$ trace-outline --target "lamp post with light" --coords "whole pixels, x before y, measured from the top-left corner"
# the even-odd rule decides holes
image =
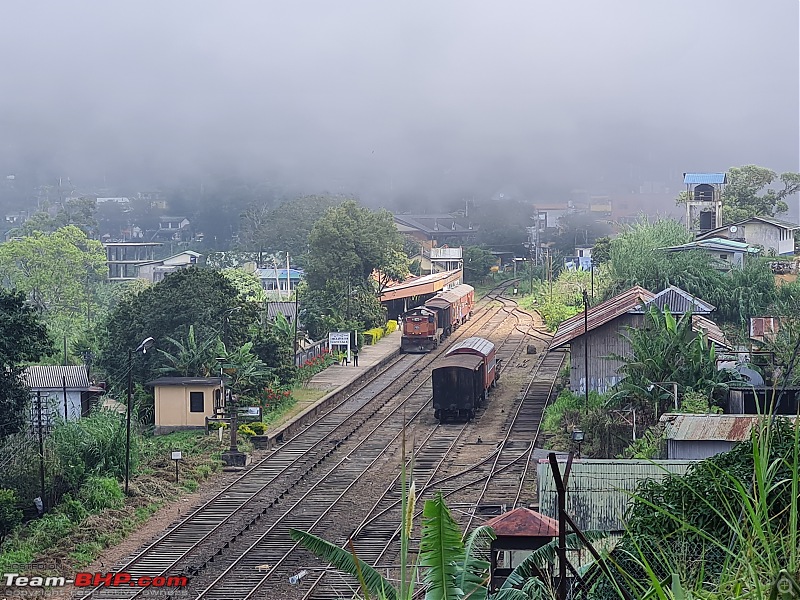
[[[126,427],[126,443],[125,466],[125,481],[124,492],[128,496],[129,488],[130,456],[130,446],[132,402],[133,383],[132,378],[132,372],[133,352],[137,353],[141,351],[144,355],[154,344],[154,338],[148,337],[139,344],[135,351],[128,349],[128,369],[127,392]]]
[[[577,458],[581,458],[581,446],[584,441],[585,437],[585,433],[580,429],[574,428],[571,434],[571,439],[573,443],[577,445]]]

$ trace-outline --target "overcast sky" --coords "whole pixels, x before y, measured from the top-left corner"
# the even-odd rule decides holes
[[[5,0],[0,23],[0,168],[7,173],[29,170],[81,180],[109,178],[156,182],[231,173],[276,179],[312,192],[323,189],[354,192],[367,196],[482,194],[512,185],[532,195],[576,188],[633,189],[642,181],[657,180],[680,189],[683,171],[723,170],[734,165],[755,163],[781,171],[798,167],[798,0],[575,0],[355,2],[350,0],[298,2],[177,0],[94,2]]]

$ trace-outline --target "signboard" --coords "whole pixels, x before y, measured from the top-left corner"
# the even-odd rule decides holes
[[[329,332],[329,344],[331,347],[336,346],[347,346],[347,361],[349,364],[351,358],[350,353],[350,344],[351,336],[350,332]]]
[[[350,345],[350,332],[329,332],[329,345]]]
[[[173,451],[172,450],[171,455],[172,460],[182,460],[182,451]]]

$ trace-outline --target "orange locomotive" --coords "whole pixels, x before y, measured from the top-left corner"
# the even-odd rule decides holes
[[[403,330],[401,340],[401,352],[429,352],[434,349],[460,325],[468,320],[471,316],[474,303],[474,290],[471,286],[462,284],[457,286],[430,299],[423,306],[411,309],[403,314]]]

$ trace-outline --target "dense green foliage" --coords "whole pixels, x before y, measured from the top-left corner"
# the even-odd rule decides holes
[[[629,328],[622,334],[631,346],[627,356],[610,356],[624,364],[617,370],[623,377],[613,398],[619,401],[632,402],[643,412],[658,404],[670,405],[672,393],[668,386],[654,384],[661,382],[677,382],[679,396],[689,389],[699,392],[711,401],[722,401],[725,397],[730,383],[741,379],[736,371],[717,368],[717,358],[714,345],[709,343],[706,334],[696,334],[692,328],[692,313],[682,314],[678,320],[667,310],[662,312],[657,306],[650,306],[641,327]]]
[[[0,289],[0,440],[20,430],[25,418],[25,410],[29,397],[29,391],[22,380],[24,362],[38,360],[52,351],[52,345],[45,326],[42,322],[40,309],[26,302],[24,294],[10,292]]]
[[[786,198],[796,193],[800,188],[800,174],[788,172],[781,174],[779,178],[777,173],[769,169],[752,165],[746,165],[741,167],[730,168],[727,173],[728,180],[723,193],[723,220],[724,224],[746,219],[753,216],[773,216],[788,211]],[[782,190],[767,189],[761,194],[763,190],[774,183],[777,178],[784,186]]]
[[[6,286],[25,293],[29,302],[39,308],[52,336],[59,342],[65,337],[72,341],[89,328],[91,316],[97,309],[95,297],[97,287],[105,283],[107,272],[105,252],[100,242],[87,238],[86,234],[76,226],[68,225],[50,233],[34,232],[29,236],[0,244],[0,280]]]
[[[497,264],[497,260],[493,254],[485,247],[473,246],[469,246],[463,249],[464,281],[468,283],[480,282],[488,276],[491,268]]]
[[[324,195],[310,195],[287,201],[273,208],[266,206],[253,206],[243,213],[240,228],[240,244],[246,249],[265,252],[266,254],[289,253],[293,264],[304,266],[307,260],[309,251],[309,236],[314,225],[327,211],[341,203],[344,197]]]
[[[121,383],[127,370],[128,351],[134,349],[147,337],[155,337],[156,347],[169,348],[168,336],[174,340],[186,340],[191,326],[198,341],[222,335],[226,344],[239,345],[247,340],[249,326],[256,317],[256,309],[240,304],[238,291],[220,272],[196,267],[188,267],[167,275],[162,282],[147,288],[134,296],[121,300],[106,320],[105,327],[107,334],[101,343],[100,366],[106,371],[113,382]],[[133,377],[139,383],[157,375],[158,361],[150,360],[151,354],[143,355],[137,353],[133,359]]]
[[[776,300],[776,291],[773,277],[767,261],[750,258],[743,269],[734,268],[727,271],[719,269],[710,254],[701,251],[666,253],[658,249],[682,244],[689,241],[689,235],[682,224],[671,220],[660,220],[653,222],[644,219],[628,227],[617,237],[611,241],[610,264],[610,275],[612,282],[605,295],[609,297],[637,285],[656,293],[674,285],[716,306],[715,318],[739,325],[747,323],[750,317],[763,312]]]
[[[22,522],[23,514],[19,507],[19,499],[15,491],[11,489],[0,488],[0,545],[4,541],[5,537],[12,531]]]
[[[707,594],[701,597],[762,599],[768,596],[768,591],[783,569],[792,577],[800,579],[800,537],[798,533],[798,503],[800,488],[798,480],[798,429],[787,420],[779,418],[771,424],[768,419],[755,428],[752,440],[735,445],[733,450],[691,465],[684,476],[669,475],[659,481],[649,480],[642,483],[633,498],[627,516],[627,531],[611,555],[618,573],[618,583],[638,597],[655,581],[661,581],[675,573],[686,589]],[[618,594],[608,582],[602,582],[594,591],[592,598],[619,598]]]

